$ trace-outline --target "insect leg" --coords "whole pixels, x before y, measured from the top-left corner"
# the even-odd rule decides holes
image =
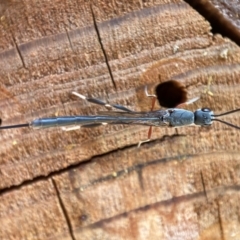
[[[186,105],[192,104],[193,103],[200,99],[200,97],[196,97],[192,99],[191,99],[188,101],[184,103],[182,103],[176,106],[177,108],[181,108],[185,106]]]
[[[77,130],[81,128],[81,127],[88,128],[96,127],[104,125],[107,125],[107,123],[103,123],[105,122],[101,123],[98,123],[88,124],[80,126],[76,126],[62,127],[63,132],[64,131],[68,131]]]
[[[149,142],[151,140],[149,139],[145,140],[139,142],[137,148],[139,148],[140,147],[142,143]]]
[[[133,112],[133,111],[121,105],[115,104],[110,104],[98,99],[94,98],[90,98],[83,96],[83,95],[76,92],[72,92],[72,94],[82,99],[92,103],[104,106],[107,108],[112,107],[117,109],[120,110],[128,112]]]
[[[152,102],[151,111],[153,111],[157,97],[157,96],[153,94],[149,94],[147,88],[147,86],[145,86],[145,94],[147,97],[151,97],[152,98]],[[138,144],[138,148],[140,147],[142,143],[149,142],[151,139],[152,130],[152,126],[150,126],[148,132],[148,138],[145,140],[139,142]]]
[[[148,134],[148,138],[145,140],[139,142],[137,147],[139,148],[140,147],[142,143],[149,142],[151,139],[152,130],[152,126],[150,126],[149,129]]]
[[[147,97],[151,97],[152,99],[152,101],[151,112],[154,108],[157,97],[155,94],[149,94],[147,88],[147,86],[145,86],[145,94]]]
[[[83,95],[76,92],[72,92],[72,94],[82,99],[95,104],[101,105],[107,107],[105,108],[113,107],[120,110],[130,112],[132,112],[133,111],[121,105],[113,104],[109,104],[101,100],[94,98],[90,98],[86,97]],[[96,127],[101,125],[105,125],[108,123],[102,122],[104,123],[100,123],[94,124],[96,123],[90,124],[88,124],[80,126],[74,126],[62,127],[62,130],[66,131],[70,131],[80,129],[82,127],[87,128]]]
[[[80,126],[72,126],[68,127],[62,127],[61,129],[64,131],[70,131],[77,130],[81,128]]]

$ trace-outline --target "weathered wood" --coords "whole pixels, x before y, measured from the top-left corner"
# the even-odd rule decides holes
[[[1,131],[0,164],[0,239],[230,239],[239,239],[239,150],[240,132],[215,122],[211,128],[181,128],[177,130],[164,128],[154,129],[153,141],[137,149],[136,144],[147,136],[147,129],[139,126],[115,126],[64,132],[57,128],[46,130],[17,129]],[[1,83],[0,112],[4,125],[27,122],[39,117],[80,114],[92,114],[100,110],[98,106],[83,102],[69,94],[74,90],[84,94],[107,99],[111,102],[123,104],[135,110],[148,110],[151,102],[144,95],[144,86],[148,84],[150,92],[159,81],[177,79],[188,87],[190,97],[202,96],[199,101],[190,106],[191,110],[202,107],[210,107],[218,113],[239,107],[240,48],[232,42],[218,35],[212,36],[208,22],[182,1],[160,1],[156,3],[97,1],[91,2],[77,1],[25,1],[21,4],[3,4],[0,28],[0,55]],[[102,47],[106,52],[107,58],[117,89],[113,86]],[[239,114],[227,117],[228,121],[240,125]],[[101,47],[93,22],[95,18],[102,43]]]
[[[208,21],[211,23],[212,30],[211,31],[216,34],[216,33],[220,34],[225,37],[227,37],[233,41],[237,44],[240,45],[240,34],[238,20],[238,12],[239,14],[238,7],[239,9],[238,3],[233,1],[211,0],[184,0],[189,4],[200,14]]]

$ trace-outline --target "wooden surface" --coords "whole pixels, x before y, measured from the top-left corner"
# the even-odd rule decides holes
[[[146,139],[148,128],[136,126],[111,126],[65,132],[58,128],[43,130],[22,129],[2,130],[0,136],[0,239],[174,239],[240,239],[239,210],[240,162],[239,131],[216,122],[210,128],[192,127],[173,129],[169,128],[154,128],[153,141],[136,148],[138,141]],[[4,125],[28,122],[39,117],[92,114],[105,109],[85,102],[71,95],[73,90],[83,94],[109,100],[109,102],[122,104],[134,110],[149,110],[150,100],[144,96],[144,85],[152,92],[157,83],[172,79],[180,80],[188,89],[190,99],[200,95],[200,100],[188,108],[192,110],[203,107],[210,107],[217,113],[239,108],[240,104],[240,48],[228,39],[210,33],[210,24],[187,4],[181,1],[157,1],[144,3],[140,1],[91,1],[92,10],[88,1],[74,0],[35,1],[25,0],[20,3],[13,1],[0,1],[1,22],[0,27],[0,59],[1,79],[0,114]],[[240,126],[239,113],[223,118]]]

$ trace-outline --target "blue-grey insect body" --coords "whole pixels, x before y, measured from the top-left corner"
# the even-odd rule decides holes
[[[194,123],[194,113],[190,111],[182,109],[170,109],[166,110],[167,114],[163,117],[163,121],[168,123],[170,125],[168,126],[177,127],[190,125]]]
[[[212,123],[213,117],[213,113],[210,109],[206,108],[201,108],[203,109],[198,109],[198,110],[194,112],[194,123],[197,125],[205,126],[213,124]]]
[[[192,125],[192,124],[206,126],[212,124],[212,118],[213,112],[209,109],[200,109],[194,112],[182,109],[176,109],[171,109],[161,110],[150,112],[116,112],[104,113],[104,115],[82,116],[66,116],[53,118],[49,118],[35,119],[30,123],[30,127],[37,129],[55,127],[78,126],[86,127],[90,125],[96,124],[97,127],[100,124],[133,124],[137,125],[158,126],[156,127],[163,126],[178,127]]]
[[[212,121],[218,121],[227,125],[235,128],[240,130],[240,127],[236,126],[232,124],[216,118],[217,117],[240,111],[240,109],[238,109],[228,112],[222,114],[214,115],[210,109],[206,108],[199,109],[194,112],[183,109],[176,108],[168,109],[163,109],[155,111],[143,112],[135,112],[123,106],[115,104],[111,105],[100,100],[91,98],[87,98],[81,94],[75,93],[74,94],[81,98],[89,101],[96,104],[114,107],[115,108],[122,111],[114,112],[100,112],[98,115],[86,116],[81,115],[77,116],[68,116],[44,118],[36,119],[29,123],[20,124],[7,126],[0,126],[0,129],[6,129],[24,127],[29,127],[37,129],[56,127],[72,127],[76,126],[87,127],[95,127],[100,125],[113,124],[128,124],[152,126],[161,127],[167,126],[172,127],[178,127],[192,125],[208,126],[212,124]]]

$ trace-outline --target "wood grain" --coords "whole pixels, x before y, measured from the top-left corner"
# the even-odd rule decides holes
[[[154,129],[153,141],[136,149],[137,142],[147,138],[147,128],[137,126],[111,126],[67,132],[57,128],[45,130],[19,129],[1,131],[0,162],[0,239],[231,239],[239,239],[239,156],[239,131],[215,122],[210,128],[191,127],[178,129],[164,128]],[[200,100],[188,108],[192,110],[203,107],[209,107],[219,113],[239,107],[240,51],[238,46],[226,38],[211,34],[209,24],[188,5],[181,1],[158,1],[154,3],[137,1],[66,1],[61,0],[35,2],[26,0],[19,4],[7,4],[3,1],[0,26],[0,70],[1,82],[0,113],[4,125],[28,122],[35,118],[53,116],[91,114],[104,109],[71,96],[71,91],[108,100],[136,110],[149,110],[150,100],[144,96],[144,85],[151,91],[159,83],[173,78],[187,86],[189,98],[200,96]],[[240,126],[239,113],[225,118]]]

